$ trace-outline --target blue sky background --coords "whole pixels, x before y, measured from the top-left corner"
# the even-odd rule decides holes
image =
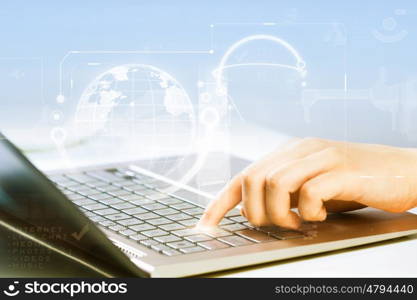
[[[304,57],[309,68],[308,84],[310,88],[333,89],[343,88],[343,78],[345,71],[348,76],[348,87],[352,89],[369,89],[378,82],[381,68],[385,69],[387,84],[403,84],[417,78],[417,60],[415,52],[417,47],[417,4],[413,1],[183,1],[132,1],[122,0],[78,1],[12,1],[2,0],[0,7],[0,79],[1,92],[0,109],[0,128],[24,128],[28,130],[40,122],[49,125],[50,112],[60,108],[68,119],[76,106],[76,97],[62,107],[58,107],[55,101],[59,86],[58,70],[60,61],[70,50],[206,50],[211,48],[209,24],[225,23],[290,22],[299,26],[282,26],[272,33],[291,42]],[[412,137],[417,135],[414,123],[405,126],[406,130],[392,129],[392,112],[376,107],[371,101],[353,102],[342,106],[336,100],[316,104],[312,111],[312,123],[306,124],[300,114],[301,107],[290,108],[272,100],[278,98],[281,92],[255,82],[251,91],[244,91],[245,85],[236,84],[234,98],[242,112],[247,118],[265,126],[293,134],[322,136],[332,138],[406,145],[417,145]],[[206,79],[230,44],[245,35],[264,32],[259,27],[248,25],[215,27],[215,53],[211,55],[144,56],[136,55],[92,55],[88,57],[70,57],[69,68],[76,68],[80,61],[98,61],[111,64],[133,61],[156,64],[174,74],[194,96],[193,89],[197,80]],[[326,32],[332,29],[331,25],[325,25],[334,22],[343,23],[348,42],[341,48],[326,45]],[[371,33],[377,29],[383,34],[395,34],[406,29],[407,35],[396,43],[383,43]],[[86,83],[95,73],[77,68],[78,76]],[[398,118],[414,119],[408,108],[399,108]],[[243,83],[249,81],[253,71],[234,75]],[[389,30],[384,29],[382,22],[391,17],[397,23]],[[343,49],[346,49],[346,66],[342,69]],[[415,92],[409,100],[417,102],[417,86]],[[257,108],[254,113],[254,100]],[[258,87],[261,91],[252,90]]]

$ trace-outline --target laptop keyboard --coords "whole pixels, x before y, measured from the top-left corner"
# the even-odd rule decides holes
[[[170,184],[154,178],[133,172],[126,168],[112,169],[55,175],[49,177],[65,195],[88,217],[98,225],[121,235],[162,254],[170,256],[222,249],[232,247],[244,246],[253,244],[304,237],[302,232],[289,230],[277,227],[265,227],[255,228],[235,209],[229,212],[216,228],[202,231],[194,227],[203,213],[204,208],[193,203],[163,192]]]

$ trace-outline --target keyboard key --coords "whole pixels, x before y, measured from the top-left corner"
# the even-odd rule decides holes
[[[156,245],[152,245],[151,248],[152,249],[158,252],[162,252],[164,250],[168,250],[173,249],[163,244],[154,244]]]
[[[169,198],[159,199],[158,202],[166,205],[178,204],[184,202],[181,200],[176,198],[170,197]]]
[[[125,180],[123,181],[117,182],[113,182],[112,184],[121,188],[123,188],[137,185],[137,183],[132,180]]]
[[[145,224],[133,225],[135,226],[130,226],[130,229],[134,230],[138,232],[154,229],[157,227],[154,226],[149,224],[143,223]]]
[[[154,182],[159,182],[160,180],[150,176],[142,174],[140,174],[140,177],[138,177],[134,180],[143,185],[149,186],[148,185]]]
[[[106,219],[104,217],[98,216],[97,215],[95,216],[90,217],[90,220],[96,223],[101,221],[105,221]]]
[[[135,218],[129,218],[131,219],[126,219],[118,221],[117,222],[117,223],[122,225],[125,226],[131,226],[141,224],[144,222],[140,220]]]
[[[169,250],[164,250],[163,249],[162,254],[169,256],[173,256],[181,254],[181,253],[177,251],[172,249],[167,249]]]
[[[155,203],[155,201],[148,199],[144,198],[140,198],[142,199],[129,200],[129,202],[135,205],[144,205],[148,204]]]
[[[118,167],[116,171],[112,171],[114,172],[119,176],[123,176],[125,178],[127,177],[131,179],[138,178],[142,175],[133,171],[128,168],[124,167]]]
[[[234,224],[226,225],[222,226],[222,228],[228,231],[234,232],[235,231],[246,229],[246,227],[240,224],[236,223]]]
[[[138,214],[134,216],[142,220],[147,220],[156,218],[160,218],[160,216],[156,214],[150,212],[148,213]]]
[[[149,238],[145,236],[140,234],[133,234],[135,235],[130,235],[129,238],[136,241],[142,241],[147,239]]]
[[[171,242],[183,240],[179,237],[174,235],[167,235],[163,236],[155,237],[155,241],[156,240],[162,243],[166,243]]]
[[[150,203],[152,204],[148,204],[142,205],[142,207],[148,210],[154,211],[153,210],[168,208],[164,205],[159,203]]]
[[[147,175],[141,174],[137,174],[137,179],[134,180],[142,183],[145,183],[157,181],[160,181],[156,179]]]
[[[130,194],[126,195],[120,196],[120,198],[126,201],[129,201],[130,202],[134,200],[138,200],[145,199],[142,196],[134,194]]]
[[[188,219],[192,218],[191,216],[183,213],[181,213],[172,215],[165,216],[169,219],[175,221],[179,221]]]
[[[90,198],[97,201],[109,198],[111,198],[113,197],[105,193],[97,193],[99,194],[95,194],[88,197]]]
[[[211,228],[211,229],[204,231],[204,233],[215,238],[221,237],[230,236],[233,234],[229,232],[219,228]]]
[[[228,217],[242,216],[241,215],[239,211],[240,210],[235,209],[230,210],[228,213],[227,212],[225,216]]]
[[[109,183],[120,181],[123,181],[124,179],[114,175],[113,173],[105,171],[100,170],[98,171],[92,171],[86,172],[86,174],[94,178],[99,179],[103,181],[105,181]]]
[[[105,186],[97,187],[97,190],[99,190],[103,192],[110,192],[115,191],[120,189],[119,187],[106,183],[106,185]]]
[[[217,240],[209,240],[211,241],[206,241],[197,243],[198,245],[203,247],[209,250],[214,250],[228,248],[229,246],[230,245],[221,242]]]
[[[159,227],[164,230],[171,231],[176,230],[185,229],[185,226],[182,225],[177,223],[170,223],[172,224],[160,225]]]
[[[48,179],[51,181],[55,182],[55,183],[68,181],[68,178],[63,175],[57,174],[53,174],[55,175],[48,175]]]
[[[105,221],[100,221],[99,224],[105,227],[116,225],[116,223],[112,221],[108,220],[103,220]]]
[[[76,191],[77,187],[74,188],[74,189],[71,187],[66,188],[62,186],[58,185],[56,185],[56,188],[60,190],[61,192],[62,193],[68,197],[69,199],[69,196],[75,196],[77,194]]]
[[[158,182],[153,182],[152,184],[153,188],[154,188],[158,190],[163,190],[171,186],[171,185],[172,184],[161,181],[156,181]]]
[[[234,223],[234,222],[227,218],[223,218],[219,223],[220,227],[222,225],[228,225]]]
[[[95,213],[90,211],[88,211],[81,207],[80,209],[81,209],[88,218],[94,217],[95,215]]]
[[[149,196],[156,194],[160,194],[160,192],[154,190],[149,188],[146,188],[146,189],[135,191],[135,195],[136,194],[148,197]],[[167,196],[166,194],[165,197]]]
[[[155,187],[153,183],[154,182],[148,182],[150,183],[146,182],[142,182],[143,185],[149,189],[150,189],[154,190],[154,186]]]
[[[94,212],[92,211],[90,211],[85,208],[81,206],[78,206],[79,210],[81,210],[84,214],[90,218],[96,216]]]
[[[133,181],[133,179],[136,179],[136,174],[134,172],[127,170],[120,170],[120,169],[114,172],[113,173],[113,174],[119,177],[124,179],[124,181]]]
[[[263,226],[261,227],[257,227],[256,229],[262,232],[270,234],[279,233],[279,232],[288,231],[289,229],[281,227],[275,226]]]
[[[194,219],[190,219],[179,221],[180,224],[185,226],[188,227],[192,227],[196,225],[198,223],[199,219],[193,218]]]
[[[85,205],[82,207],[88,210],[96,210],[103,209],[107,208],[107,206],[100,203],[93,203],[95,204]]]
[[[110,229],[117,232],[120,231],[126,230],[126,227],[119,225],[116,225],[108,227]],[[135,233],[134,231],[133,233]]]
[[[227,243],[233,246],[241,246],[253,244],[254,243],[244,238],[237,236],[225,236],[227,237],[222,237],[218,239],[221,241]]]
[[[78,183],[78,185],[70,186],[71,187],[66,187],[65,191],[64,189],[63,192],[64,193],[75,192],[79,192],[79,191],[87,189],[91,189],[91,188],[83,184]]]
[[[78,190],[78,193],[82,195],[87,197],[98,194],[100,194],[103,192],[94,189],[88,188],[82,190]]]
[[[85,184],[80,184],[77,186],[75,186],[67,189],[79,191],[89,190],[93,190],[95,189],[88,186]]]
[[[121,189],[113,191],[111,191],[107,192],[111,195],[115,197],[119,197],[123,196],[132,195],[132,193],[128,191]]]
[[[135,183],[135,185],[126,186],[123,188],[129,191],[132,192],[140,191],[148,189],[147,187],[138,183]]]
[[[251,240],[258,243],[273,241],[274,241],[278,240],[269,235],[256,230],[250,229],[246,229],[244,230],[243,230],[235,232],[237,234],[243,237]]]
[[[169,233],[160,229],[157,229],[153,230],[145,231],[141,232],[142,234],[147,236],[150,237],[155,237],[159,236],[168,235]]]
[[[149,239],[143,240],[141,240],[140,243],[141,244],[147,247],[151,247],[150,246],[159,244],[160,243],[156,241],[148,238]]]
[[[58,185],[62,187],[68,188],[78,186],[81,184],[75,181],[70,180],[59,182],[58,182],[57,183]]]
[[[191,247],[180,249],[180,251],[186,254],[194,253],[199,252],[206,251],[206,249],[202,247],[198,246],[194,246],[196,247]]]
[[[118,213],[118,211],[114,209],[110,208],[105,208],[107,209],[98,210],[94,212],[99,215],[104,215],[104,216],[113,214]]]
[[[186,202],[183,202],[181,203],[170,205],[170,207],[180,210],[183,210],[191,208],[193,208],[197,207],[191,204]]]
[[[134,205],[128,202],[121,202],[123,203],[119,203],[111,205],[111,207],[116,209],[123,210],[132,208],[136,207]]]
[[[125,236],[135,235],[136,233],[136,232],[130,229],[125,229],[127,230],[119,231],[119,233]]]
[[[99,200],[99,202],[107,205],[112,205],[117,203],[121,203],[124,202],[124,201],[117,198],[109,198],[107,199]]]
[[[152,200],[158,200],[163,199],[167,197],[167,195],[159,192],[155,192],[157,193],[154,193],[146,195],[146,197]]]
[[[131,215],[146,213],[147,212],[146,210],[139,207],[135,207],[133,208],[124,210],[123,212]]]
[[[198,234],[201,232],[197,229],[193,228],[187,228],[185,229],[172,231],[172,234],[174,234],[178,236],[182,237]]]
[[[126,214],[122,213],[118,213],[116,214],[106,215],[106,219],[107,218],[114,221],[125,219],[131,218],[130,217],[130,216]]]
[[[75,204],[79,206],[83,206],[90,205],[98,203],[94,201],[86,198],[85,198],[83,199],[82,199],[74,201]]]
[[[164,208],[166,209],[162,209],[154,210],[153,212],[158,214],[162,216],[164,216],[180,213],[179,211],[171,208]]]
[[[177,241],[179,242],[174,242],[168,243],[166,244],[172,248],[177,249],[181,249],[189,247],[193,247],[194,245],[194,244],[188,241]]]
[[[67,191],[65,187],[61,186],[55,184],[56,188],[58,188],[63,194],[67,195],[76,194],[72,191],[68,190]]]
[[[76,195],[76,193],[74,191],[70,190],[62,189],[62,188],[60,189],[62,193],[66,195],[67,197],[70,196]]]
[[[196,208],[192,208],[183,210],[184,213],[191,215],[198,215],[203,213],[204,211],[204,209],[199,207],[194,207]]]
[[[198,235],[193,235],[185,237],[185,239],[191,242],[196,242],[194,243],[205,241],[212,240],[213,238],[207,235],[203,234],[196,234]]]
[[[76,173],[78,174],[73,173],[75,174],[66,174],[67,177],[80,183],[85,183],[95,181],[95,179],[91,177],[81,173]]]
[[[304,236],[305,235],[301,232],[297,231],[284,231],[280,232],[270,234],[272,235],[272,236],[282,240],[285,240],[299,238],[303,238]]]
[[[172,221],[168,219],[164,218],[155,218],[157,219],[153,219],[147,220],[148,223],[154,225],[158,226],[161,225],[172,223]]]
[[[248,222],[243,222],[245,223],[241,223],[245,226],[251,228],[255,228],[255,226]]]
[[[75,202],[76,201],[80,200],[89,199],[81,195],[77,194],[73,192],[70,192],[73,194],[69,194],[65,193],[67,197],[71,200]]]
[[[237,223],[241,223],[249,221],[244,217],[242,216],[236,216],[234,217],[230,217],[230,219]]]
[[[98,181],[94,181],[86,183],[87,186],[94,188],[100,188],[98,187],[108,186],[108,183],[107,182],[96,180]]]

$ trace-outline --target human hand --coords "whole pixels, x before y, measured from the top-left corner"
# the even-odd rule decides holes
[[[242,204],[241,213],[255,226],[275,225],[295,229],[299,227],[302,219],[308,221],[325,221],[328,212],[336,212],[352,210],[368,206],[391,212],[402,212],[417,206],[417,150],[409,148],[398,148],[380,145],[342,142],[310,138],[306,138],[292,142],[251,165],[231,180],[216,199],[210,203],[200,221],[199,226],[216,226],[227,212],[240,203]],[[298,214],[290,209],[298,206]]]

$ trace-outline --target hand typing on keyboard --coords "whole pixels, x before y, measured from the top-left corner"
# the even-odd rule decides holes
[[[263,243],[293,239],[300,239],[305,237],[304,232],[284,229],[275,226],[255,228],[235,209],[228,211],[218,227],[200,228],[194,228],[204,211],[200,205],[169,194],[163,189],[170,185],[153,177],[142,174],[128,172],[123,168],[110,168],[98,170],[81,171],[52,175],[50,178],[57,186],[82,212],[102,229],[108,231],[167,256],[185,255],[251,245],[258,243]]]
[[[242,203],[241,212],[254,226],[276,225],[294,229],[299,228],[302,219],[309,221],[325,221],[328,212],[338,212],[358,209],[367,206],[391,212],[402,212],[417,206],[417,149],[397,148],[380,145],[349,143],[309,138],[294,141],[250,166],[234,178],[215,200],[211,202],[199,222],[202,227],[217,225],[229,210]],[[298,207],[298,214],[290,209]]]

